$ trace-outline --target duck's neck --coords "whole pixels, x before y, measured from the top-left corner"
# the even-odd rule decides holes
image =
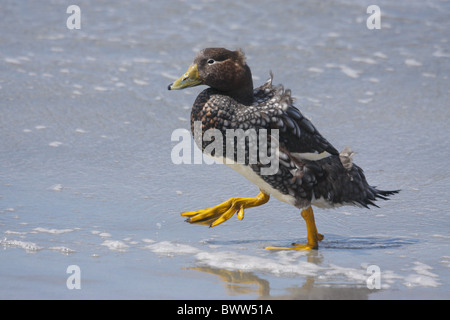
[[[245,64],[245,75],[235,89],[226,92],[227,95],[231,97],[239,103],[246,105],[251,105],[254,100],[253,88],[253,84],[251,72],[249,67]]]

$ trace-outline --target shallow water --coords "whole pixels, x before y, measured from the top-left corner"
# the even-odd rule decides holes
[[[202,299],[326,299],[330,298],[381,299],[450,299],[450,213],[448,199],[450,172],[448,165],[450,104],[449,100],[450,46],[448,37],[450,6],[449,1],[377,1],[382,13],[380,30],[367,30],[366,23],[368,2],[338,1],[328,2],[250,1],[233,3],[213,1],[134,1],[128,4],[115,1],[77,2],[81,9],[81,30],[66,29],[67,3],[55,0],[44,4],[32,1],[3,1],[0,5],[0,136],[0,297],[4,299],[28,298],[63,299],[93,298]],[[243,222],[234,218],[215,228],[188,225],[178,213],[213,206],[233,196],[254,196],[259,190],[231,169],[221,165],[173,165],[171,158],[173,130],[189,127],[189,109],[202,87],[176,92],[167,92],[167,85],[187,70],[197,50],[209,45],[244,49],[256,84],[261,84],[274,72],[274,83],[283,83],[296,96],[296,104],[340,151],[349,144],[356,153],[355,162],[364,169],[370,183],[384,189],[403,189],[400,194],[370,210],[348,207],[331,210],[316,210],[317,229],[326,236],[317,252],[272,252],[262,249],[268,245],[283,245],[305,241],[305,227],[298,210],[274,199],[264,206],[247,210]],[[81,289],[68,290],[69,265],[79,265]],[[368,267],[374,265],[380,269],[380,289],[368,289]]]

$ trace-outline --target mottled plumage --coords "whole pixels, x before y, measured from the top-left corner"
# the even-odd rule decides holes
[[[366,207],[378,198],[384,198],[392,192],[381,191],[369,186],[361,168],[353,164],[349,170],[345,169],[340,159],[338,151],[323,137],[309,120],[294,106],[290,91],[285,89],[281,86],[272,86],[272,77],[266,83],[253,91],[254,100],[250,105],[239,103],[232,98],[213,88],[209,88],[200,93],[195,102],[191,114],[191,127],[193,132],[195,121],[202,121],[202,133],[211,128],[218,129],[226,136],[226,129],[256,129],[257,133],[261,129],[279,129],[280,138],[279,145],[279,152],[280,165],[278,173],[274,175],[260,175],[262,179],[275,189],[284,194],[295,198],[295,206],[304,208],[312,204],[321,207],[333,207],[341,205],[360,205]],[[327,151],[323,159],[313,160],[307,160],[307,154],[313,157]],[[251,169],[259,175],[261,164],[250,164]],[[212,142],[203,140],[202,150]],[[224,139],[224,146],[223,155],[226,154]]]
[[[211,86],[201,92],[194,103],[191,114],[191,125],[193,132],[195,122],[200,121],[203,134],[209,129],[218,129],[225,137],[228,129],[254,130],[258,133],[264,128],[270,136],[273,129],[278,129],[278,151],[279,167],[275,174],[261,175],[261,169],[269,166],[260,162],[251,162],[247,151],[244,163],[229,165],[259,186],[263,193],[272,195],[281,200],[302,209],[307,208],[312,204],[319,207],[330,208],[343,205],[374,206],[377,199],[384,199],[399,191],[382,191],[370,186],[367,182],[362,169],[352,162],[353,152],[348,147],[339,153],[335,147],[323,137],[311,122],[294,106],[290,90],[285,90],[282,85],[273,86],[272,81],[273,76],[263,85],[254,90],[250,69],[247,65],[242,51],[231,51],[221,48],[209,48],[201,51],[196,57],[189,71],[168,89],[176,89],[201,84]],[[211,141],[197,141],[203,152]],[[223,139],[223,155],[226,155],[226,143]],[[234,160],[238,157],[234,149]]]

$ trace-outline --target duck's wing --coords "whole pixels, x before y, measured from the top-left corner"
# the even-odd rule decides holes
[[[321,135],[309,119],[308,119],[293,105],[293,101],[290,90],[285,90],[282,85],[272,86],[271,78],[263,85],[255,90],[255,104],[256,108],[247,109],[247,112],[252,113],[256,110],[256,114],[263,119],[266,119],[266,128],[275,129],[279,129],[279,135],[280,145],[287,151],[302,159],[309,160],[317,160],[330,155],[339,155],[339,153],[333,145]]]
[[[319,160],[330,155],[339,155],[339,153],[333,145],[328,140],[324,138],[311,122],[311,121],[304,116],[302,114],[297,108],[290,104],[279,117],[280,121],[277,122],[280,133],[280,144],[293,155],[306,160]]]

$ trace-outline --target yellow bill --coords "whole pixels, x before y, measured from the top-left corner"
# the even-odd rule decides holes
[[[189,68],[186,73],[174,82],[168,86],[168,90],[176,90],[197,86],[205,83],[204,82],[200,77],[199,77],[197,64],[192,64]]]

